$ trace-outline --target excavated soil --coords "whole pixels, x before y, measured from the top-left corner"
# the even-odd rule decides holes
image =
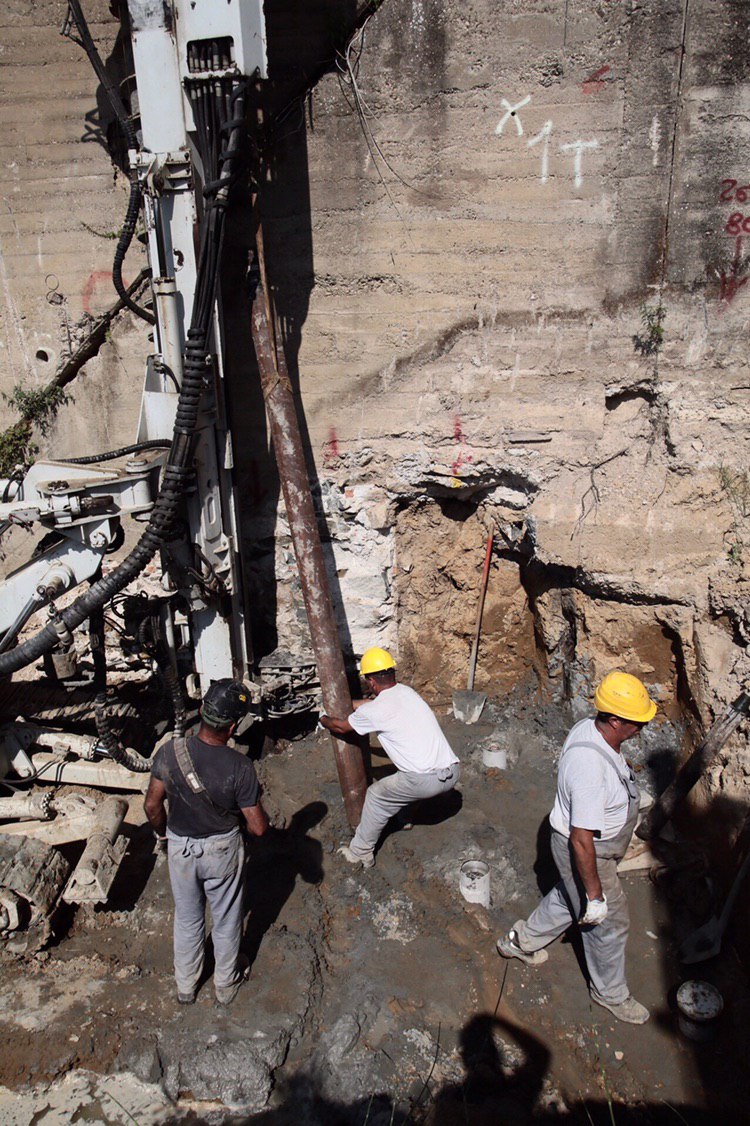
[[[555,759],[570,715],[518,695],[486,710],[473,728],[441,716],[463,764],[459,791],[417,811],[414,830],[387,835],[371,871],[352,870],[335,850],[348,837],[329,741],[319,734],[279,743],[258,764],[276,829],[248,847],[248,948],[252,977],[228,1011],[217,1008],[207,979],[193,1008],[177,1006],[171,974],[171,901],[165,860],[154,856],[147,827],[130,828],[130,850],[107,905],[59,919],[60,937],[50,949],[24,961],[6,959],[0,967],[1,1121],[25,1126],[63,1122],[247,1122],[286,1124],[378,1123],[483,1124],[552,1121],[621,1123],[746,1121],[749,993],[730,934],[720,957],[692,969],[721,988],[726,1008],[713,1039],[699,1044],[680,1034],[674,1006],[674,988],[688,975],[676,958],[676,945],[712,910],[711,887],[701,872],[699,848],[678,844],[672,848],[672,871],[655,883],[645,873],[626,877],[632,920],[628,965],[631,989],[653,1012],[647,1026],[630,1028],[590,1004],[574,941],[553,945],[548,963],[537,969],[499,959],[493,944],[498,933],[530,909],[551,882],[544,824],[554,790]],[[674,751],[675,733],[667,724],[632,751],[642,786],[653,790],[655,773]],[[488,909],[463,901],[458,886],[460,864],[481,857],[490,866],[492,902]],[[507,771],[486,770],[481,750],[503,745],[510,755]],[[387,759],[373,752],[374,774],[387,770]]]

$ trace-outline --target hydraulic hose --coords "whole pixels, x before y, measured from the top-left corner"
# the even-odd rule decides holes
[[[155,439],[137,443],[121,448],[95,455],[89,455],[60,459],[55,459],[60,463],[81,465],[116,459],[124,456],[155,449],[169,449],[172,445],[168,439]]]
[[[186,717],[185,701],[177,672],[168,661],[162,665],[162,672],[171,696],[174,715],[173,736],[177,737],[185,735]]]
[[[244,121],[244,87],[239,85],[231,97],[231,119],[222,126],[224,146],[219,158],[221,175],[206,207],[202,224],[202,237],[191,325],[188,334],[182,384],[178,401],[172,442],[160,489],[143,535],[127,557],[113,572],[101,578],[60,614],[61,618],[71,632],[132,582],[171,535],[177,519],[179,502],[192,472],[191,460],[192,440],[197,421],[199,404],[207,370],[207,353],[216,288],[229,186],[233,178],[232,164],[238,148],[241,128]],[[11,651],[0,655],[0,677],[7,676],[35,661],[55,648],[59,638],[54,625],[50,624]]]
[[[156,321],[155,315],[138,305],[130,296],[123,280],[122,271],[124,260],[131,243],[136,228],[142,200],[141,184],[135,175],[130,183],[130,193],[128,206],[113,260],[112,273],[113,284],[122,302],[133,312],[149,324],[155,325]]]
[[[78,0],[68,0],[70,14],[80,36],[80,42],[88,57],[124,133],[129,150],[136,150],[138,146],[136,134],[119,93],[111,81],[91,35],[84,15]],[[155,316],[137,304],[129,295],[122,279],[122,267],[136,228],[142,200],[142,190],[136,174],[131,178],[129,201],[113,262],[112,273],[114,286],[124,305],[152,326],[156,322]]]
[[[106,691],[95,697],[94,711],[97,734],[99,742],[104,748],[111,759],[128,770],[138,773],[148,773],[151,769],[151,760],[142,756],[133,750],[122,746],[112,729],[107,709]]]
[[[96,691],[94,710],[95,721],[99,742],[115,762],[134,772],[143,773],[150,771],[151,762],[136,752],[122,746],[112,729],[107,707],[106,689],[107,685],[107,672],[104,642],[104,616],[102,606],[90,613],[89,624],[90,649],[94,667],[94,684]]]
[[[27,602],[21,610],[12,624],[2,636],[0,640],[0,654],[8,650],[11,646],[25,625],[42,603],[43,599],[34,594]]]

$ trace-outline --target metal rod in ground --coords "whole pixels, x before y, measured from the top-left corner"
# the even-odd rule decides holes
[[[344,666],[310,486],[294,399],[281,346],[275,350],[266,294],[261,280],[256,290],[252,306],[252,333],[269,423],[301,584],[326,713],[345,718],[352,712],[352,702]],[[359,823],[367,785],[365,766],[361,747],[331,736],[341,789],[350,826],[354,829]]]
[[[703,774],[750,709],[750,695],[743,691],[713,724],[704,740],[681,767],[672,782],[659,797],[646,815],[636,831],[637,836],[646,841],[655,839]]]

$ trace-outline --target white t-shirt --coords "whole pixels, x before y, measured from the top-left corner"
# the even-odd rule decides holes
[[[362,735],[376,733],[383,748],[399,770],[417,773],[428,773],[448,767],[459,761],[453,752],[428,704],[410,687],[399,683],[380,692],[376,698],[360,706],[349,717],[349,722],[356,732]]]
[[[601,840],[610,840],[617,836],[626,821],[628,812],[628,791],[618,777],[630,778],[629,768],[621,754],[613,750],[599,732],[593,719],[583,719],[571,729],[563,748],[558,771],[556,799],[549,819],[553,829],[567,836],[573,827],[591,830],[599,834]],[[594,743],[606,753],[611,766],[592,748],[575,746],[580,742]]]

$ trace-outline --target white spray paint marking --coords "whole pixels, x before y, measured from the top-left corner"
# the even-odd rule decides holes
[[[652,165],[656,166],[658,162],[661,136],[661,127],[658,115],[654,115],[648,135],[651,148],[653,152]]]
[[[528,95],[515,105],[511,105],[505,98],[501,99],[501,104],[505,109],[506,112],[498,123],[495,130],[496,135],[502,135],[504,128],[508,121],[512,119],[515,124],[518,136],[522,136],[524,131],[521,121],[516,112],[531,101],[531,95]]]
[[[572,154],[574,183],[575,187],[580,187],[583,181],[582,162],[583,153],[599,148],[599,141],[595,138],[588,140],[578,140],[560,145],[559,151],[564,154]],[[552,119],[545,121],[538,133],[527,141],[528,148],[541,144],[540,182],[546,184],[549,178],[549,149],[550,139],[553,129]],[[523,125],[517,111],[531,101],[531,95],[529,94],[513,106],[506,98],[501,99],[501,104],[506,111],[496,126],[495,135],[503,135],[505,127],[511,118],[515,124],[517,137],[524,136]]]
[[[593,139],[588,141],[583,141],[579,140],[561,145],[559,150],[564,153],[574,153],[574,183],[576,187],[580,187],[583,181],[582,170],[582,152],[587,151],[596,150],[599,146],[598,140]]]
[[[552,120],[546,121],[537,135],[527,141],[527,146],[530,148],[542,141],[541,158],[541,167],[540,182],[545,185],[548,181],[549,165],[549,139],[552,129]]]

